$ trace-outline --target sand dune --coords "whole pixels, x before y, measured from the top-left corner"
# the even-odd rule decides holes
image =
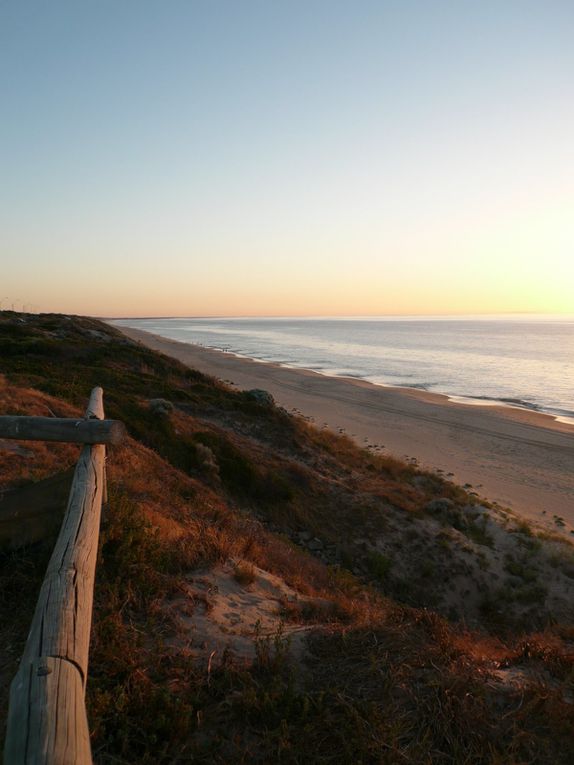
[[[451,401],[445,396],[412,390],[377,386],[363,381],[323,376],[312,371],[289,369],[275,364],[256,362],[226,353],[165,339],[139,330],[117,327],[129,337],[201,371],[244,389],[263,388],[274,396],[278,404],[313,420],[317,426],[345,432],[360,444],[402,457],[416,458],[421,467],[442,471],[459,484],[469,483],[482,496],[506,506],[552,530],[567,534],[574,529],[574,426],[556,421],[547,415],[499,406],[471,406]]]

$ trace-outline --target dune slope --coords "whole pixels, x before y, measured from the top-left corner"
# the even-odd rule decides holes
[[[272,762],[305,763],[404,762],[421,763],[570,762],[574,756],[572,674],[574,553],[569,542],[539,534],[510,513],[412,465],[362,450],[348,439],[315,428],[255,395],[244,394],[141,346],[95,320],[75,317],[4,314],[0,316],[0,413],[79,415],[92,385],[103,385],[107,415],[125,421],[131,438],[108,454],[109,505],[105,510],[100,543],[88,699],[94,751],[97,762]],[[56,529],[43,530],[43,539],[14,547],[4,541],[0,555],[0,707],[5,715],[8,682],[15,671]],[[0,443],[0,529],[4,502],[14,503],[31,486],[65,472],[76,459],[77,447]]]

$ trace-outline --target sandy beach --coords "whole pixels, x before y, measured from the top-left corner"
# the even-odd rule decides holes
[[[379,449],[384,453],[416,459],[421,468],[441,471],[458,484],[469,484],[481,496],[499,503],[553,531],[568,533],[574,528],[574,426],[556,421],[550,416],[524,410],[500,406],[472,406],[451,401],[445,396],[414,390],[379,386],[359,380],[324,376],[311,371],[287,368],[237,357],[231,354],[166,339],[136,329],[116,327],[130,338],[241,389],[263,388],[273,395],[278,405],[308,418],[318,426],[346,433],[362,446]],[[556,517],[564,518],[565,526],[556,523]]]

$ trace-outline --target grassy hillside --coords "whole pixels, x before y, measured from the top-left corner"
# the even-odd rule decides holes
[[[92,386],[104,387],[106,415],[125,421],[131,439],[108,453],[109,505],[103,514],[87,703],[96,760],[103,763],[243,762],[328,763],[563,763],[574,761],[573,615],[574,555],[568,540],[543,536],[504,510],[408,463],[363,451],[346,438],[310,427],[306,422],[246,392],[241,393],[132,342],[107,325],[86,318],[0,313],[0,414],[80,415]],[[5,715],[7,687],[18,661],[56,529],[56,523],[42,542],[0,551],[0,708]],[[0,490],[11,503],[45,479],[65,480],[79,450],[71,445],[0,444]]]

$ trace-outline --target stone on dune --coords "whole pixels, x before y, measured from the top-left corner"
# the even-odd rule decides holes
[[[255,401],[260,404],[266,406],[273,406],[275,402],[273,396],[269,392],[262,389],[251,389],[246,392],[247,396]]]
[[[165,399],[157,398],[149,401],[149,409],[155,414],[166,415],[173,411],[174,408],[171,402]]]

